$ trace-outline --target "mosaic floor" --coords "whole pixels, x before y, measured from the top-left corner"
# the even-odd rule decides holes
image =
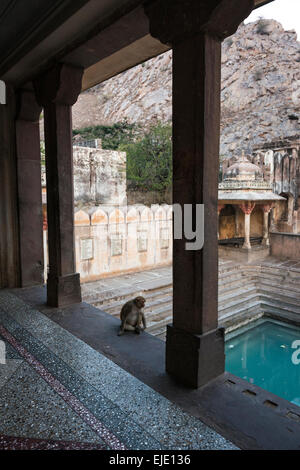
[[[236,447],[198,420],[184,412],[178,407],[77,338],[9,292],[1,290],[0,295],[0,449],[87,449],[141,450],[152,449],[156,450],[173,449],[185,450],[196,449],[236,449]]]

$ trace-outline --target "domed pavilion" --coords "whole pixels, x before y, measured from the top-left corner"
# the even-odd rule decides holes
[[[241,156],[230,166],[224,171],[223,181],[219,183],[218,202],[219,226],[219,240],[222,245],[231,244],[238,245],[243,237],[243,241],[242,250],[251,250],[251,240],[256,241],[261,240],[261,245],[265,247],[269,247],[269,214],[276,202],[285,199],[273,192],[271,184],[264,180],[262,171],[260,167],[250,162],[243,152]]]

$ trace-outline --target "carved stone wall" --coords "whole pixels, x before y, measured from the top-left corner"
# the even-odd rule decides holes
[[[92,205],[99,204],[105,204],[116,205],[123,204],[126,197],[126,153],[118,151],[106,150],[99,148],[91,148],[89,147],[73,146],[74,172],[74,195],[75,205],[86,204]]]
[[[126,152],[107,150],[102,149],[98,139],[98,147],[73,146],[73,161],[74,183],[74,199],[75,207],[90,206],[101,204],[107,204],[115,206],[126,203]],[[43,167],[42,172],[42,182],[44,188],[46,184],[45,171]]]
[[[154,205],[150,208],[145,206],[126,206],[117,208],[112,206],[93,206],[88,210],[76,210],[75,215],[75,243],[77,272],[80,272],[82,282],[97,280],[106,276],[111,276],[125,272],[137,271],[159,266],[167,265],[172,262],[172,207],[167,205],[162,206]]]

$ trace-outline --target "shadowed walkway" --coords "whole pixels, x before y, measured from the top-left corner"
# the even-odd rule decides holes
[[[233,445],[197,419],[184,412],[180,408],[77,338],[37,310],[29,306],[16,296],[6,291],[0,291],[0,338],[6,344],[6,364],[0,364],[0,448],[7,449],[158,449],[236,449]]]

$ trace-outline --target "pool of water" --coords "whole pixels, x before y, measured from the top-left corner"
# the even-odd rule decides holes
[[[275,321],[267,319],[263,319],[254,323],[246,328],[242,328],[226,335],[226,369],[227,371],[269,391],[299,406],[300,406],[300,329],[295,327]]]

